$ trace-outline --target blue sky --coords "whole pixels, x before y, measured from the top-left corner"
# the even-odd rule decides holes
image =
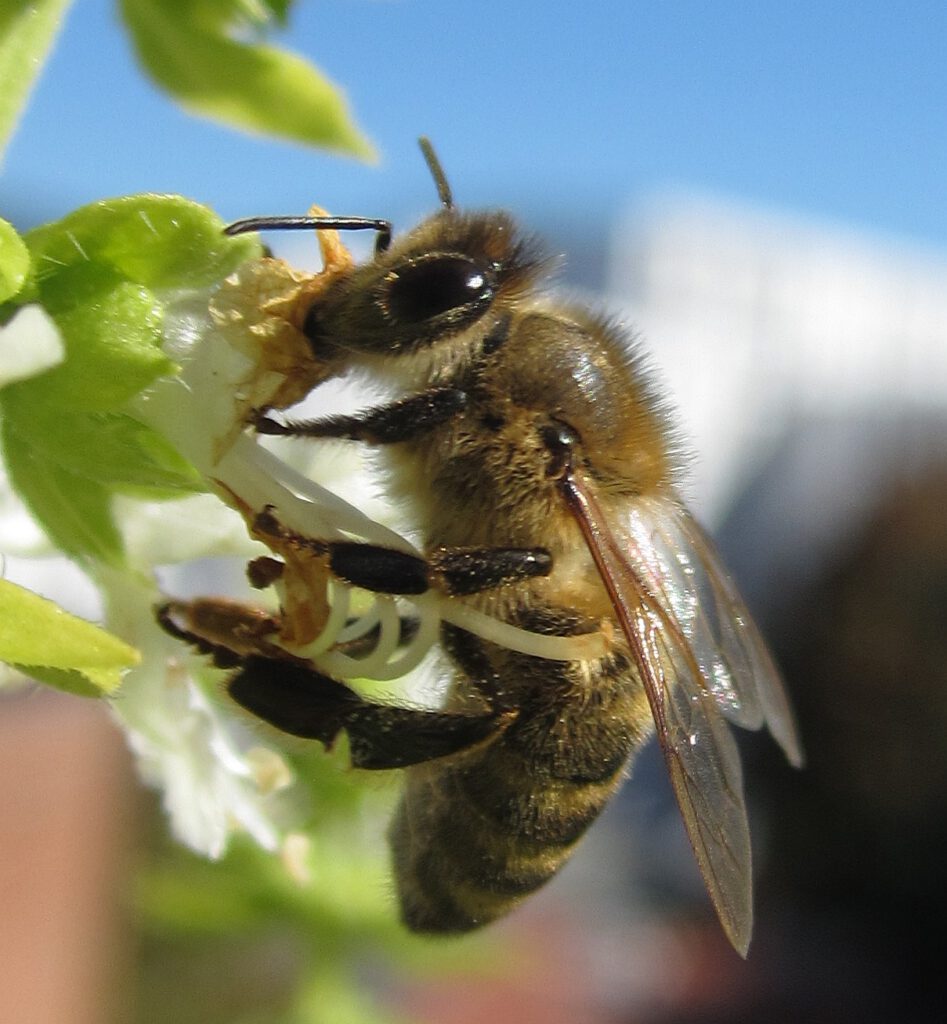
[[[446,2],[435,0],[312,0],[298,4],[285,44],[310,56],[347,89],[359,120],[383,154],[379,165],[367,166],[293,146],[252,139],[182,114],[136,72],[111,2],[77,0],[0,177],[0,206],[18,222],[51,217],[97,197],[139,191],[179,191],[212,205],[228,218],[258,213],[302,212],[315,200],[339,213],[391,216],[401,225],[432,206],[435,199],[414,142],[422,131],[434,138],[461,204],[505,205],[543,223],[556,220],[606,232],[616,208],[637,196],[679,187],[737,198],[947,247],[947,4],[940,2],[635,2]]]

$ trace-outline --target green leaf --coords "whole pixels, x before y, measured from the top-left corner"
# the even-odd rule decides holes
[[[4,456],[11,483],[54,544],[66,554],[80,559],[91,558],[108,564],[121,565],[123,561],[122,541],[112,515],[110,490],[102,484],[66,470],[49,461],[32,442],[27,433],[22,433],[12,424],[9,415],[2,420],[2,432]]]
[[[54,603],[8,581],[0,580],[0,660],[20,666],[27,672],[69,692],[93,695],[102,692],[110,693],[120,685],[122,672],[140,661],[136,650],[100,628],[66,612]]]
[[[53,542],[72,557],[122,564],[122,543],[113,518],[111,497],[117,491],[160,497],[204,490],[203,480],[163,437],[125,412],[126,403],[159,376],[174,372],[174,365],[161,349],[165,296],[178,298],[183,290],[208,288],[262,250],[256,238],[223,236],[221,220],[209,210],[177,196],[136,196],[95,203],[24,236],[31,258],[31,275],[16,299],[38,303],[57,325],[65,348],[65,359],[53,368],[8,384],[0,393],[4,448],[12,482]]]
[[[18,293],[25,283],[30,265],[30,257],[26,246],[13,227],[7,221],[0,219],[0,303],[4,302]]]
[[[98,697],[102,696],[103,691],[108,692],[116,686],[104,686],[92,681],[92,677],[77,670],[67,670],[14,663],[14,667],[27,676],[52,688],[80,697]]]
[[[286,24],[288,20],[288,15],[292,0],[261,0],[269,10],[271,14],[278,24],[282,26]]]
[[[160,293],[212,285],[261,251],[255,239],[224,237],[221,222],[210,210],[178,197],[145,195],[99,202],[76,211],[63,219],[30,232],[24,239],[32,255],[34,277],[26,291],[27,297],[41,304],[57,323],[66,345],[66,360],[58,367],[10,389],[24,415],[35,405],[58,411],[103,412],[119,408],[157,377],[174,371],[173,364],[160,349],[164,303]]]
[[[162,492],[199,492],[208,489],[202,477],[167,440],[139,421],[123,413],[78,413],[34,401],[29,389],[15,386],[8,389],[4,402],[5,413],[21,435],[27,427],[31,447],[46,462],[53,463],[65,470],[117,490],[128,491],[156,490]]]
[[[249,22],[247,5],[239,0],[180,0],[172,5],[163,0],[122,0],[122,11],[142,64],[152,77],[190,111],[249,131],[332,149],[364,159],[373,159],[374,151],[352,120],[343,94],[323,74],[299,56],[266,45],[241,41],[235,35]],[[281,3],[269,7],[279,13]],[[268,10],[260,5],[261,16]]]
[[[26,405],[36,401],[47,407],[64,410],[105,411],[120,407],[157,377],[174,371],[174,363],[160,350],[163,308],[154,293],[140,285],[119,279],[99,264],[90,263],[64,268],[41,284],[39,300],[59,327],[66,349],[66,360],[45,373],[12,386],[7,390],[20,395]]]
[[[144,195],[101,201],[79,209],[59,221],[33,230],[24,239],[32,258],[33,277],[21,296],[41,304],[57,323],[67,351],[64,363],[17,386],[23,408],[36,404],[59,410],[101,412],[118,409],[156,378],[174,371],[173,364],[161,350],[163,309],[162,292],[208,287],[262,251],[256,238],[224,236],[220,219],[206,208],[177,196]]]
[[[0,6],[0,159],[16,126],[38,74],[42,69],[70,0],[5,0]]]
[[[209,286],[237,268],[239,264],[260,254],[259,241],[249,236],[228,237],[223,234],[224,223],[209,208],[175,195],[144,194],[99,201],[74,211],[62,219],[30,231],[24,238],[33,257],[34,272],[40,285],[69,267],[91,263],[116,277],[140,284],[154,291]]]

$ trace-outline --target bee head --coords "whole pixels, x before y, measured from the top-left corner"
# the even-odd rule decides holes
[[[420,139],[421,148],[436,186],[442,208],[408,233],[392,241],[391,223],[376,218],[320,216],[253,218],[236,222],[224,230],[229,234],[271,229],[374,230],[376,235],[374,258],[335,278],[305,313],[302,327],[317,360],[328,363],[341,353],[370,360],[453,346],[458,336],[478,326],[483,331],[472,331],[471,348],[490,331],[534,281],[543,266],[532,243],[523,239],[509,216],[502,212],[465,213],[456,209],[447,179],[428,139]]]
[[[485,335],[531,285],[542,267],[531,246],[522,240],[511,218],[503,212],[463,213],[452,208],[440,210],[375,258],[334,283],[311,307],[303,327],[317,358],[325,359],[338,350],[369,356],[398,356],[453,344],[458,336],[476,327],[475,336]]]

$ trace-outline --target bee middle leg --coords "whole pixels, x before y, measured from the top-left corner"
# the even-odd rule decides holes
[[[464,596],[482,592],[509,582],[546,575],[552,571],[552,557],[545,548],[484,548],[444,547],[436,549],[427,558],[397,549],[365,542],[349,541],[327,541],[302,535],[281,524],[273,510],[268,508],[259,514],[254,521],[254,532],[258,535],[269,536],[293,547],[327,557],[330,572],[340,580],[369,591],[392,595],[419,595],[434,587],[449,596]]]
[[[372,544],[355,542],[333,542],[329,544],[330,568],[334,575],[351,584],[371,591],[394,595],[420,594],[432,588],[451,596],[464,596],[482,592],[516,580],[548,575],[552,567],[552,557],[545,548],[438,548],[426,558]]]
[[[381,704],[367,700],[348,687],[300,662],[260,656],[246,657],[227,685],[232,698],[248,711],[287,734],[319,741],[329,749],[341,731],[348,733],[352,766],[374,770],[401,768],[471,749],[497,736],[512,720],[512,712],[492,710],[482,714],[459,714]]]

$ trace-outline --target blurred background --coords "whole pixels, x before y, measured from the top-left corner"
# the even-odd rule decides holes
[[[558,286],[610,311],[639,335],[679,410],[681,428],[695,454],[688,497],[712,530],[787,674],[809,759],[804,773],[791,773],[768,741],[750,736],[745,755],[757,867],[757,930],[747,964],[729,951],[708,907],[655,750],[640,758],[631,781],[560,878],[494,931],[441,952],[415,943],[408,958],[391,950],[414,941],[281,914],[270,892],[268,924],[252,936],[179,923],[154,879],[175,876],[213,887],[201,867],[167,846],[148,800],[123,780],[121,742],[88,704],[44,695],[4,697],[0,818],[3,834],[0,1021],[321,1021],[394,1019],[447,1024],[630,1024],[657,1021],[936,1021],[947,1013],[938,937],[947,899],[941,866],[947,858],[947,94],[947,7],[938,2],[775,4],[485,2],[450,6],[425,0],[335,0],[297,5],[286,40],[345,86],[358,121],[380,149],[376,167],[239,134],[183,114],[137,72],[111,3],[77,0],[0,175],[3,212],[21,230],[100,197],[142,191],[183,192],[227,217],[303,212],[315,201],[339,214],[383,216],[406,228],[436,203],[415,137],[433,138],[460,205],[507,207],[563,257]],[[302,960],[339,961],[383,1010],[373,1014],[322,978],[304,1011],[285,1009]],[[338,763],[312,759],[340,793],[350,784]],[[311,239],[292,238],[294,258],[312,261]]]

